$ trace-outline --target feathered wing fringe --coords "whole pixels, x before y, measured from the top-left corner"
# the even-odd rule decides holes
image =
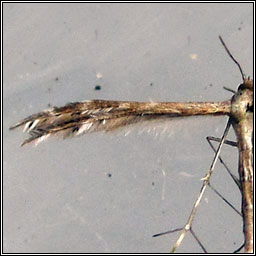
[[[21,126],[24,126],[23,132],[26,132],[31,136],[23,142],[21,146],[28,144],[32,142],[36,145],[53,135],[59,135],[65,138],[72,136],[76,136],[88,133],[100,131],[111,131],[124,126],[144,120],[148,120],[153,117],[145,115],[136,109],[133,105],[126,102],[109,101],[93,100],[94,101],[89,101],[73,103],[69,103],[63,107],[53,107],[37,114],[32,115],[20,121],[9,129],[14,129]]]

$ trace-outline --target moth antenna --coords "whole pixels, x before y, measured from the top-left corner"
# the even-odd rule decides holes
[[[232,60],[235,62],[239,69],[242,76],[242,79],[244,83],[245,81],[245,77],[242,69],[239,63],[238,62],[233,56],[227,47],[221,36],[219,34],[219,38],[226,51]]]
[[[223,86],[223,90],[224,89],[228,91],[233,93],[234,95],[236,92],[236,91],[227,87]]]

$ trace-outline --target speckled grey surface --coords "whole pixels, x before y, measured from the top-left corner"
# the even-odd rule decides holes
[[[241,82],[240,73],[227,55],[218,39],[220,33],[247,74],[253,75],[253,4],[191,4],[105,4],[18,4],[4,3],[4,31],[3,135],[4,139],[3,184],[4,188],[3,215],[3,249],[5,253],[54,253],[117,252],[168,252],[177,238],[178,233],[152,239],[153,234],[184,225],[201,185],[201,179],[209,168],[213,154],[204,138],[208,135],[221,136],[226,122],[226,117],[181,119],[161,124],[139,125],[127,135],[130,129],[110,134],[92,134],[64,141],[53,139],[36,147],[18,147],[25,137],[20,130],[9,132],[8,127],[20,119],[53,105],[62,105],[68,102],[94,98],[147,101],[186,101],[199,100],[212,101],[228,99],[231,95],[222,86],[234,89]],[[195,221],[194,230],[209,252],[231,252],[240,246],[243,239],[241,218],[208,189]],[[240,208],[240,194],[219,164],[212,182],[236,207]],[[188,235],[178,252],[202,252],[196,242]],[[223,154],[236,173],[237,166],[236,149],[225,147]],[[95,85],[101,85],[101,90],[94,90]]]

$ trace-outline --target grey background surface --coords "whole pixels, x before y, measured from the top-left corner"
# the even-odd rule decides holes
[[[19,130],[11,132],[7,128],[20,119],[53,105],[60,106],[68,102],[94,98],[145,101],[218,101],[230,98],[232,94],[223,90],[222,85],[235,89],[242,80],[238,69],[227,55],[218,39],[220,34],[247,74],[253,75],[253,4],[240,4],[172,4],[113,4],[109,3],[79,4],[18,4],[4,3],[4,39],[3,129],[4,147],[3,176],[4,180],[3,237],[3,249],[5,253],[102,252],[168,252],[178,237],[178,233],[155,238],[151,236],[156,233],[183,226],[188,217],[202,183],[201,179],[209,168],[213,155],[205,139],[207,135],[221,137],[227,117],[211,117],[183,119],[160,123],[144,124],[109,134],[96,133],[66,140],[50,139],[36,147],[30,146],[19,148],[20,143],[27,136]],[[194,230],[209,252],[232,252],[243,243],[242,219],[212,192],[208,190],[203,200],[194,224]],[[212,182],[236,207],[240,209],[240,193],[219,163]],[[233,170],[237,172],[237,153],[235,149],[225,146],[223,155]],[[189,233],[178,252],[202,252]],[[94,91],[95,85],[102,85],[101,91]],[[230,138],[235,138],[231,132]]]

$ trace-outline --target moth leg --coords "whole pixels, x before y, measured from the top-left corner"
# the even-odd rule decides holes
[[[214,141],[219,142],[222,140],[219,138],[211,136],[207,136],[206,138],[209,143],[211,143],[208,141]],[[225,140],[224,143],[225,144],[236,147],[238,146],[237,142],[232,141],[228,140]]]
[[[201,201],[205,191],[210,182],[210,179],[215,167],[216,163],[218,160],[220,156],[220,152],[228,133],[229,129],[231,125],[231,119],[229,119],[222,137],[216,151],[214,147],[215,153],[215,155],[210,167],[209,171],[206,173],[205,177],[201,179],[203,182],[203,184],[198,195],[188,219],[186,223],[182,229],[177,229],[170,231],[165,232],[154,235],[154,237],[157,236],[175,232],[177,231],[181,231],[181,233],[171,251],[173,254],[176,250],[181,244],[185,236],[188,232],[190,232],[204,252],[208,252],[206,250],[200,241],[195,234],[192,229],[192,224]]]
[[[238,187],[241,192],[241,184],[239,179],[232,173],[230,169],[220,156],[218,158],[221,163],[225,168],[231,177]],[[220,142],[221,140],[220,138],[212,137],[213,136],[208,136],[207,138],[206,136],[207,141],[214,152],[216,153],[216,150],[211,141],[213,141]],[[225,144],[232,146],[237,147],[237,142],[232,141],[228,140],[225,140],[224,143]]]
[[[241,184],[238,178],[234,175],[232,173],[221,157],[219,155],[219,160],[221,163],[225,168],[238,187],[241,192]],[[208,185],[222,200],[226,203],[236,212],[242,217],[242,216],[241,212],[236,209],[227,199],[223,196],[209,183]],[[210,146],[213,150],[215,153],[216,151],[216,150],[211,141],[213,141],[220,142],[221,140],[220,138],[212,137],[213,136],[209,136],[206,138]],[[228,140],[226,140],[225,139],[224,144],[228,144],[226,145],[237,147],[237,142],[232,141]],[[244,244],[234,251],[234,253],[238,253],[244,246]]]

